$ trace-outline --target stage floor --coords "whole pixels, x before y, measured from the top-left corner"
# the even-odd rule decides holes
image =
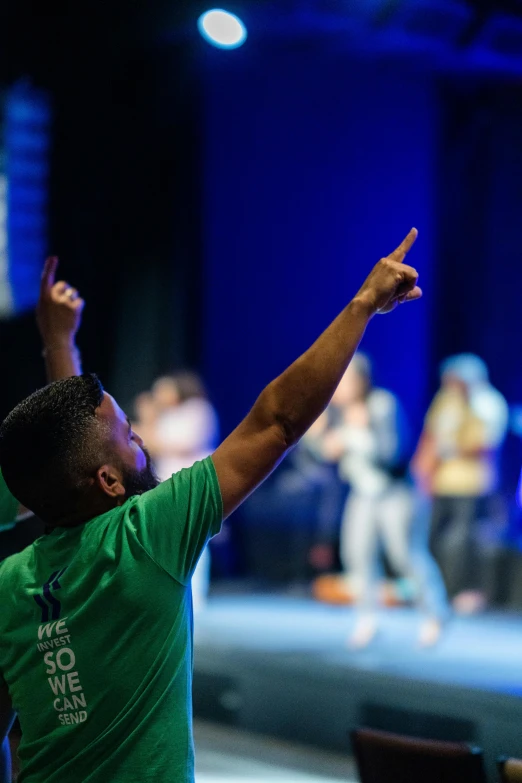
[[[380,631],[372,644],[363,651],[350,650],[347,641],[354,622],[354,612],[351,608],[329,606],[310,600],[258,595],[211,598],[207,607],[195,620],[196,648],[211,645],[216,652],[239,651],[296,656],[296,660],[315,659],[325,666],[344,666],[366,672],[376,671],[406,677],[522,696],[522,616],[500,614],[486,614],[480,617],[454,618],[448,624],[439,644],[434,649],[418,650],[417,638],[422,616],[413,609],[392,609],[379,612]]]
[[[468,741],[484,748],[489,769],[493,770],[495,758],[498,754],[522,755],[522,617],[493,613],[471,618],[454,618],[449,622],[439,645],[428,651],[417,649],[417,635],[422,616],[413,609],[392,609],[380,612],[381,631],[365,651],[351,651],[346,643],[355,619],[353,609],[323,605],[311,600],[272,595],[212,596],[206,609],[195,618],[195,653],[194,708],[196,716],[287,740],[301,742],[350,754],[348,732],[358,724],[436,738]]]

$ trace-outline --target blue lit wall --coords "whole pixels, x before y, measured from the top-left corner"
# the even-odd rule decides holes
[[[3,199],[0,251],[0,316],[7,316],[33,308],[37,300],[40,275],[47,248],[47,211],[49,152],[50,108],[44,95],[22,82],[10,90],[6,98],[3,126],[3,148],[0,193]]]
[[[418,426],[428,402],[431,359],[432,267],[435,261],[435,187],[439,125],[437,95],[431,77],[400,66],[326,59],[307,50],[285,53],[246,47],[232,56],[210,51],[206,68],[205,251],[205,372],[214,399],[221,413],[225,432],[231,429],[247,410],[262,387],[303,351],[351,298],[374,262],[393,248],[413,224],[422,234],[411,260],[419,268],[426,294],[423,304],[405,306],[394,315],[374,319],[363,345],[375,360],[377,381],[397,391],[409,408],[413,422]]]

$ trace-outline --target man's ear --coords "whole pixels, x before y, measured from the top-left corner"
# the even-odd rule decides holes
[[[123,501],[126,491],[123,482],[123,478],[120,471],[110,464],[105,464],[98,469],[95,480],[98,486],[106,496],[116,500]]]

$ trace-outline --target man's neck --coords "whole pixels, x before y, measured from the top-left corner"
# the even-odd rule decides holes
[[[122,505],[126,501],[119,498],[115,499],[109,498],[104,498],[89,506],[89,508],[82,508],[66,512],[53,520],[45,521],[45,533],[48,534],[57,529],[70,529],[79,527],[96,518]]]

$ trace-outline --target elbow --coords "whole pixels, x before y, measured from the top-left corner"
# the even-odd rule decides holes
[[[285,450],[289,450],[296,445],[304,433],[298,432],[294,424],[289,417],[281,414],[275,416],[274,421],[284,445]]]
[[[280,441],[283,448],[286,451],[295,446],[304,433],[300,432],[290,413],[280,403],[278,394],[273,384],[269,384],[264,390],[258,399],[254,407],[257,411],[261,426],[273,430]]]

